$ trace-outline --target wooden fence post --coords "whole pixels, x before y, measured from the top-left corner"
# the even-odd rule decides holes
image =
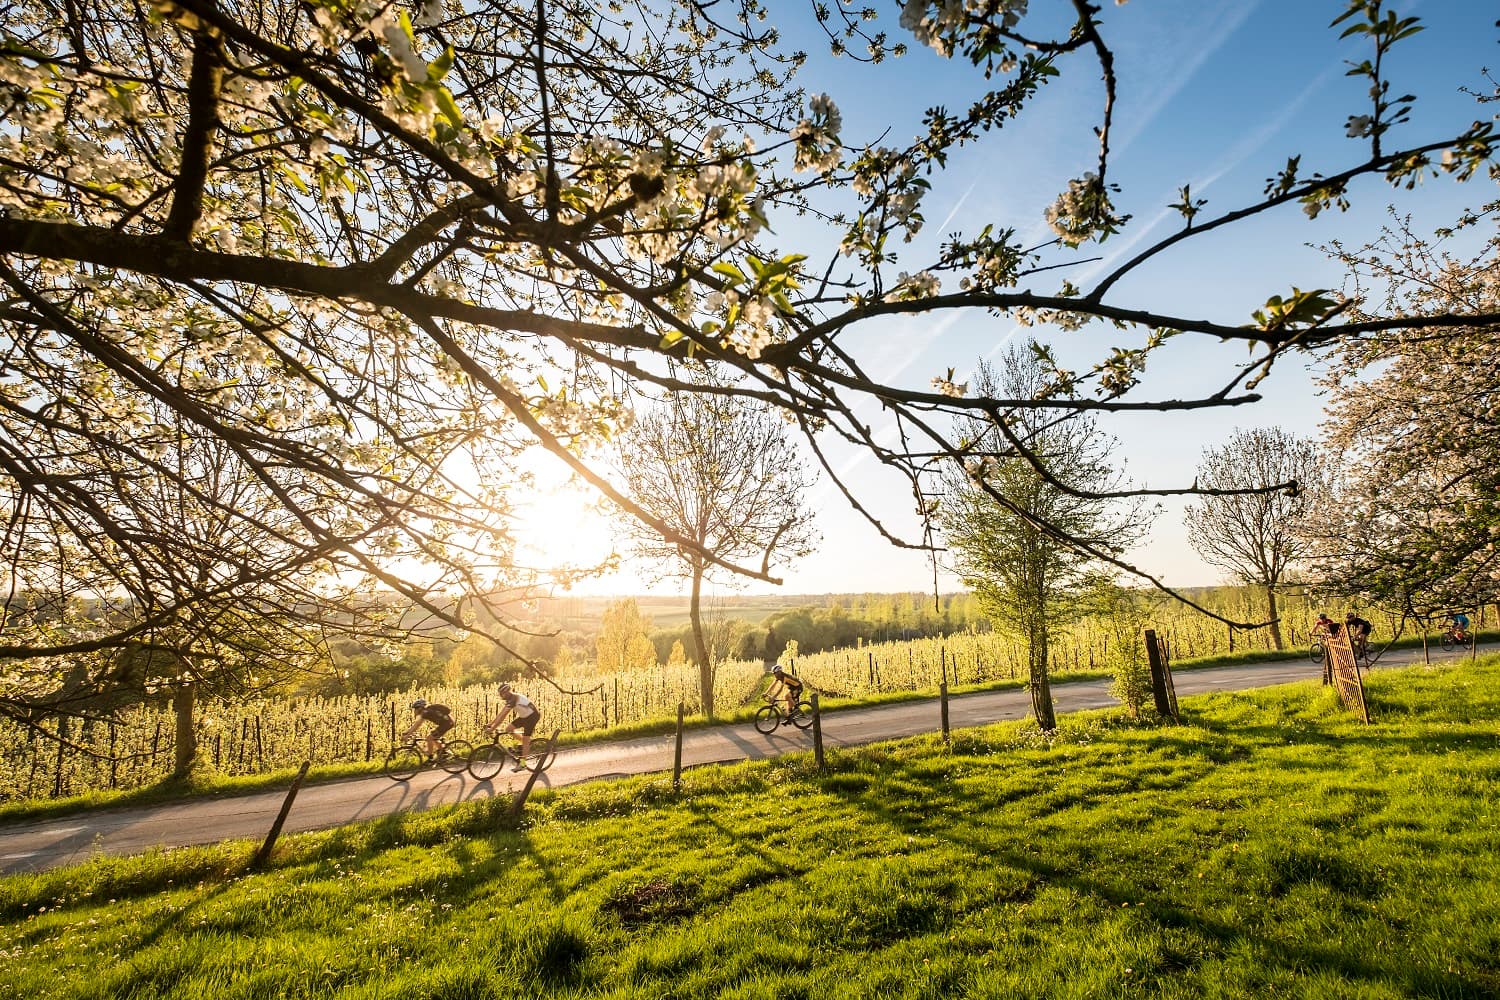
[[[945,744],[950,742],[948,687],[947,681],[943,681],[940,685],[940,710],[942,738]]]
[[[263,844],[252,860],[252,867],[260,867],[268,860],[285,822],[301,784],[310,768],[310,761],[304,761],[294,779],[280,810]]]
[[[813,709],[813,729],[815,760],[816,766],[820,771],[825,767],[821,723],[820,697],[815,691],[809,698]]]
[[[673,776],[673,791],[680,790],[682,762],[682,753],[685,707],[684,702],[679,702],[677,716]]]
[[[57,798],[61,797],[64,785],[63,778],[63,768],[67,737],[67,716],[60,716],[58,720],[57,753],[52,797]]]
[[[1144,637],[1155,710],[1161,718],[1177,719],[1174,692],[1171,682],[1169,665],[1165,659],[1163,649],[1153,629],[1144,629]]]
[[[544,762],[539,760],[537,766],[533,767],[527,781],[510,807],[509,814],[512,819],[518,818],[521,814],[526,801],[542,771],[540,764]],[[561,727],[553,732],[550,742],[551,753],[555,753],[557,742],[561,732]]]

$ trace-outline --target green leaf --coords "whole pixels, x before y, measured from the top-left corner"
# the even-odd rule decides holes
[[[311,194],[310,189],[299,173],[286,165],[280,165],[278,169],[281,174],[291,181],[294,186],[303,194]]]
[[[438,83],[442,81],[450,70],[454,62],[455,54],[452,45],[447,45],[442,55],[428,65],[427,69],[428,81]]]
[[[748,278],[736,265],[730,262],[720,261],[711,266],[711,270],[730,279],[737,284],[748,284]]]
[[[464,121],[463,116],[451,92],[445,87],[441,85],[434,85],[433,90],[435,94],[439,108],[450,123],[456,128],[462,128]]]

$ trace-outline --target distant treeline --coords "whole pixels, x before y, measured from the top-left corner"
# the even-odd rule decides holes
[[[772,661],[782,656],[789,642],[795,641],[800,653],[814,653],[876,641],[938,637],[988,626],[969,593],[938,596],[905,593],[855,595],[847,601],[836,599],[826,606],[808,605],[775,612],[754,625],[737,618],[714,622],[716,651],[727,658]],[[666,664],[677,641],[691,649],[689,624],[654,631],[649,635],[661,662]]]
[[[785,606],[753,621],[712,606],[706,617],[707,640],[716,658],[769,661],[781,657],[791,641],[803,655],[878,641],[937,637],[989,627],[972,596],[966,593],[942,595],[899,593],[825,596],[826,603]],[[330,668],[301,686],[306,693],[377,693],[433,684],[452,685],[490,683],[516,678],[523,668],[514,658],[485,639],[475,636],[463,639],[437,639],[414,642],[395,652],[366,648],[355,642],[334,643]],[[579,618],[579,602],[570,605],[565,623],[543,619],[527,624],[533,634],[516,633],[511,644],[518,654],[545,664],[552,673],[592,672],[602,615],[613,605],[596,600],[589,609],[601,617]],[[691,627],[685,622],[661,629],[644,617],[642,633],[656,653],[656,663],[664,665],[691,654]],[[675,608],[656,597],[649,607],[676,619]],[[737,599],[733,611],[745,611],[748,601]],[[762,599],[767,606],[775,607],[774,599]]]
[[[898,594],[798,595],[799,604],[775,606],[774,598],[736,598],[710,607],[705,617],[706,637],[716,660],[770,661],[784,658],[787,645],[794,641],[801,656],[874,643],[990,632],[991,624],[971,594]],[[430,685],[490,684],[518,677],[522,668],[515,658],[479,636],[415,641],[394,650],[371,650],[350,642],[335,644],[331,669],[296,687],[301,694],[376,694]],[[586,599],[570,606],[566,625],[542,618],[527,624],[534,634],[514,634],[512,646],[521,656],[538,661],[554,676],[597,673],[602,620],[628,602],[633,615],[618,616],[635,623],[641,657],[614,669],[637,670],[691,660],[691,627],[683,620],[686,600],[642,599],[642,607],[635,607],[636,598]],[[1270,647],[1269,629],[1235,630],[1159,593],[1151,593],[1154,625],[1160,635],[1171,642],[1174,656],[1191,657]],[[1264,622],[1268,610],[1260,587],[1222,586],[1184,589],[1182,595],[1234,621]],[[1282,631],[1292,646],[1303,642],[1314,614],[1323,609],[1342,617],[1344,603],[1320,603],[1297,584],[1282,588]],[[1082,645],[1068,648],[1078,655],[1091,644],[1091,614],[1083,612],[1065,631],[1079,634]],[[1365,608],[1381,637],[1392,635],[1401,624]],[[757,605],[772,608],[768,614],[748,619],[743,613]],[[672,623],[664,628],[654,623],[663,619]]]

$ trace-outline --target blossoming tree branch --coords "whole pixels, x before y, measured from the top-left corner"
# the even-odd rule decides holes
[[[1238,325],[1113,300],[1119,282],[1206,234],[1279,209],[1313,214],[1346,204],[1362,180],[1402,186],[1431,175],[1495,176],[1493,123],[1467,124],[1400,145],[1421,126],[1410,97],[1392,98],[1384,55],[1421,26],[1378,0],[1350,0],[1328,37],[1349,51],[1372,96],[1347,119],[1363,150],[1348,164],[1279,166],[1258,202],[1213,210],[1183,187],[1180,227],[1084,285],[1069,279],[1081,252],[1125,230],[1110,152],[1116,107],[1129,82],[1116,79],[1109,20],[1131,15],[1078,0],[1035,14],[1024,0],[962,3],[910,0],[888,15],[812,8],[835,53],[898,66],[909,40],[973,71],[983,93],[960,114],[934,103],[919,137],[885,146],[845,133],[837,97],[794,89],[805,55],[788,48],[760,0],[618,4],[436,0],[157,0],[147,9],[89,0],[63,5],[22,0],[0,30],[0,320],[0,480],[6,493],[4,551],[11,588],[0,641],[14,703],[78,674],[78,691],[102,682],[90,656],[126,648],[167,676],[250,678],[241,663],[289,635],[342,627],[386,628],[375,593],[397,592],[440,623],[485,628],[472,600],[514,594],[540,578],[515,560],[510,509],[526,479],[517,457],[539,445],[676,545],[695,546],[637,506],[588,456],[627,423],[634,398],[708,390],[753,398],[804,429],[816,455],[841,436],[919,484],[936,465],[960,462],[982,484],[987,457],[952,431],[961,419],[1039,407],[1067,414],[1235,406],[1255,401],[1255,381],[1288,351],[1414,324],[1435,329],[1496,322],[1495,314],[1347,319],[1348,303],[1326,290],[1277,289]],[[1103,79],[1094,168],[1056,181],[1056,199],[1025,219],[975,219],[924,262],[903,259],[951,155],[1022,117],[1040,91],[1066,73]],[[905,384],[872,375],[862,331],[889,315],[941,317],[961,310],[1051,324],[1065,332],[1095,323],[1118,328],[1120,344],[1037,399],[973,395],[948,370]],[[1173,399],[1135,398],[1139,375],[1163,342],[1191,335],[1241,344],[1216,383]],[[221,617],[230,606],[266,608],[278,627],[235,622],[230,650]],[[858,414],[873,402],[901,423],[901,445],[888,443]],[[730,564],[706,551],[702,558],[755,579],[776,578],[764,563]],[[776,222],[796,218],[801,245],[779,246]],[[81,594],[116,602],[82,617],[69,611]],[[1017,234],[1042,218],[1053,236],[1035,245]],[[716,370],[714,380],[683,377],[694,365]],[[840,480],[854,510],[866,501]],[[1191,492],[1165,483],[1141,493]]]

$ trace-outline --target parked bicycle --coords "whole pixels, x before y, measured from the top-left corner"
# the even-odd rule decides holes
[[[494,741],[474,748],[468,759],[468,770],[471,776],[479,781],[489,781],[499,774],[507,762],[511,762],[513,769],[543,771],[550,767],[557,755],[557,749],[549,737],[533,736],[530,741],[530,753],[522,757],[519,738],[512,733],[496,737]]]
[[[473,748],[469,742],[459,739],[439,739],[439,753],[433,757],[428,756],[423,748],[424,738],[415,737],[405,743],[393,746],[388,753],[382,765],[382,773],[396,781],[407,781],[421,771],[432,769],[441,769],[451,774],[458,774],[468,767]]]
[[[799,701],[794,711],[789,714],[780,699],[768,699],[767,704],[758,709],[754,722],[757,731],[766,735],[773,733],[781,726],[792,725],[804,730],[810,727],[813,721],[813,708],[810,702],[806,700]]]

